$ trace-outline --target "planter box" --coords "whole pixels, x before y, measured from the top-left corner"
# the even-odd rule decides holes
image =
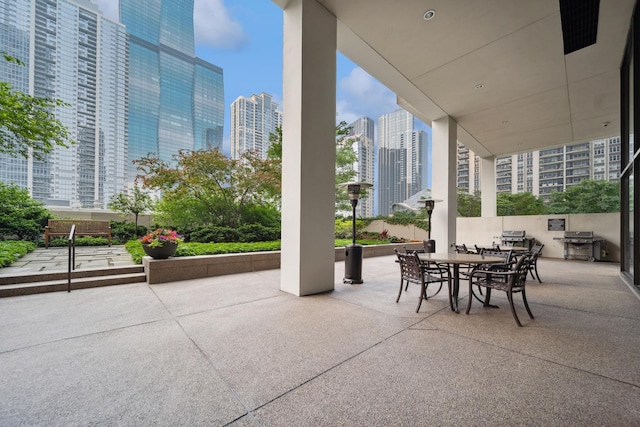
[[[236,254],[206,255],[200,256],[178,257],[161,260],[157,260],[147,256],[142,259],[148,284],[154,284],[240,273],[250,272],[280,268],[280,251],[270,251]],[[413,249],[422,248],[422,242],[405,243],[370,246],[363,246],[363,258],[394,255],[394,248],[404,251],[404,246]],[[345,261],[345,248],[335,248],[335,262]]]

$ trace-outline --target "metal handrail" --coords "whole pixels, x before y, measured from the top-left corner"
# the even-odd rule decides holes
[[[68,292],[72,291],[71,290],[71,271],[75,269],[75,234],[76,224],[72,224],[70,232],[68,238]]]

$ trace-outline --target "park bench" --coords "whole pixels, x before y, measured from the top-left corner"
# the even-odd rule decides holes
[[[111,232],[110,221],[106,220],[67,219],[49,219],[48,224],[45,228],[45,248],[48,248],[50,237],[68,237],[71,230],[72,225],[76,224],[75,235],[78,236],[107,237],[109,246],[111,246]]]

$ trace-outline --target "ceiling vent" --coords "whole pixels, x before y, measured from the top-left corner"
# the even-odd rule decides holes
[[[559,0],[564,46],[564,54],[566,55],[573,52],[596,43],[600,0]]]

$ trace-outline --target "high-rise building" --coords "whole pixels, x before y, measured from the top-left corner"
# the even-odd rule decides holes
[[[272,100],[272,96],[262,92],[260,95],[253,95],[249,98],[241,96],[236,99],[231,105],[231,118],[230,122],[231,130],[230,140],[231,152],[231,158],[238,159],[246,151],[253,151],[259,154],[261,158],[266,159],[268,150],[270,145],[269,134],[276,134],[276,128],[282,126],[282,113],[279,109],[279,105]]]
[[[374,121],[367,117],[361,117],[349,125],[349,135],[344,139],[353,143],[353,149],[356,155],[356,160],[353,166],[356,173],[354,180],[371,184],[374,184],[374,166],[375,158],[374,135]],[[369,190],[368,194],[361,199],[356,209],[356,215],[362,217],[373,217],[374,213],[374,190]]]
[[[415,130],[414,121],[414,116],[404,110],[400,110],[378,117],[378,215],[387,215],[391,213],[393,204],[402,202],[426,187],[427,183],[428,147],[428,135],[425,131]]]
[[[496,158],[495,162],[496,184],[496,192],[518,193],[529,192],[545,199],[554,191],[561,191],[586,179],[615,181],[619,180],[621,160],[620,152],[621,146],[620,136],[585,142],[569,144],[562,146]],[[458,143],[458,186],[472,193],[480,190],[479,173],[479,157],[463,145]]]
[[[169,163],[179,150],[220,149],[222,144],[224,111],[223,73],[222,69],[196,57],[194,51],[194,29],[193,20],[194,0],[120,0],[120,17],[127,30],[129,41],[129,162],[152,154]],[[136,175],[135,166],[129,166],[129,181]]]
[[[91,207],[104,207],[111,196],[123,188],[125,180],[124,170],[127,146],[126,34],[123,26],[101,15],[95,2],[91,0],[0,0],[0,41],[2,48],[25,63],[23,67],[0,60],[0,79],[11,83],[14,89],[35,96],[62,100],[70,106],[55,108],[55,116],[69,131],[71,139],[77,143],[68,148],[58,147],[43,161],[33,159],[23,160],[0,154],[0,180],[28,188],[35,199],[52,206]]]

